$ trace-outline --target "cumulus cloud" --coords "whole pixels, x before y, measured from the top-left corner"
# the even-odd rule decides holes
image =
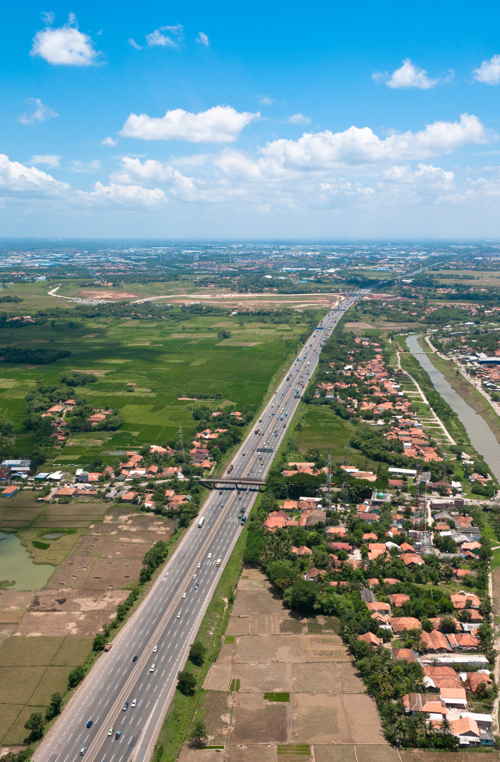
[[[419,163],[417,170],[413,171],[409,165],[401,166],[393,166],[388,168],[383,171],[383,177],[385,181],[395,184],[400,184],[418,186],[424,185],[428,188],[450,189],[453,185],[455,176],[452,171],[446,171],[438,167]]]
[[[183,25],[179,24],[174,26],[164,26],[145,36],[146,41],[148,46],[153,47],[166,47],[176,49],[180,49],[180,44],[183,38]],[[164,34],[164,32],[168,32],[168,34]]]
[[[182,140],[195,143],[208,142],[233,142],[237,140],[242,129],[253,120],[259,118],[260,113],[238,112],[230,106],[217,106],[196,114],[179,109],[168,111],[163,118],[150,117],[145,114],[130,114],[120,134],[126,137],[132,137],[144,140]]]
[[[205,46],[208,47],[210,43],[208,36],[204,33],[203,32],[199,32],[198,36],[196,39],[196,41]]]
[[[60,155],[46,155],[34,155],[31,159],[31,164],[42,164],[53,167],[58,167],[60,164]]]
[[[305,116],[300,113],[292,115],[285,120],[285,123],[293,124],[298,125],[305,124],[309,124],[311,121],[310,117]]]
[[[494,55],[491,59],[483,61],[480,67],[474,71],[474,78],[478,81],[486,84],[495,85],[500,83],[500,55]]]
[[[274,99],[271,98],[266,96],[260,96],[259,101],[262,105],[271,105],[274,103]]]
[[[267,143],[261,151],[266,161],[273,163],[277,168],[312,169],[320,170],[334,165],[355,165],[425,159],[429,157],[448,154],[467,144],[486,143],[487,139],[485,128],[476,116],[463,113],[459,122],[435,122],[421,131],[393,134],[382,140],[368,127],[360,128],[352,126],[343,132],[333,133],[329,130],[319,133],[306,133],[297,140],[278,139]]]
[[[402,66],[393,72],[391,76],[377,72],[372,75],[372,79],[376,81],[386,80],[385,83],[388,87],[395,89],[400,88],[409,88],[430,89],[438,85],[439,79],[432,79],[428,77],[426,71],[414,65],[409,58],[404,60]]]
[[[27,99],[27,103],[34,107],[34,111],[28,115],[25,113],[18,119],[22,124],[27,125],[48,120],[59,116],[58,113],[42,103],[40,99],[36,98]]]
[[[137,43],[133,38],[131,38],[129,39],[129,43],[134,49],[138,50],[142,50],[142,46]]]
[[[139,206],[148,207],[156,207],[168,203],[168,199],[163,190],[157,188],[153,189],[149,189],[136,185],[123,185],[111,183],[107,186],[97,181],[92,192],[79,192],[78,197],[84,201],[100,204],[103,202],[107,202],[127,207],[135,207]]]
[[[87,66],[96,64],[101,52],[95,50],[93,42],[89,36],[79,31],[75,15],[71,13],[67,24],[59,28],[53,28],[48,25],[36,34],[33,40],[33,46],[30,52],[31,57],[39,56],[51,64],[59,65]]]
[[[116,145],[118,141],[111,138],[112,137],[107,137],[102,140],[100,144],[104,146],[112,147],[116,146]]]
[[[0,154],[0,194],[4,195],[9,192],[22,193],[25,195],[38,195],[43,194],[51,196],[58,196],[67,192],[71,188],[68,184],[56,180],[50,175],[33,167],[28,167],[18,162],[12,162],[5,154]]]

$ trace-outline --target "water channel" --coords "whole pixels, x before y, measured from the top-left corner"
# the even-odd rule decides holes
[[[43,588],[56,568],[47,564],[42,565],[34,563],[27,550],[16,535],[0,532],[0,581],[9,581],[14,580],[14,584],[8,585],[9,589],[28,591]]]
[[[472,408],[468,404],[451,386],[442,373],[434,367],[427,354],[423,351],[418,342],[418,336],[412,335],[406,339],[407,346],[422,367],[428,374],[436,390],[457,414],[468,434],[472,445],[482,456],[496,478],[500,481],[500,444],[484,419]]]

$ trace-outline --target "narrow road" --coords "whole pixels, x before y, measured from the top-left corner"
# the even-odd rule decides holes
[[[73,762],[82,755],[86,762],[145,762],[149,760],[175,689],[178,671],[182,669],[216,585],[242,528],[239,513],[249,514],[258,492],[250,487],[236,489],[231,485],[219,485],[207,499],[199,515],[144,601],[115,639],[111,651],[102,655],[34,755],[35,762]],[[295,362],[291,363],[281,384],[233,460],[231,477],[265,478],[316,365],[323,345],[340,318],[366,291],[349,296],[326,316],[307,342]]]

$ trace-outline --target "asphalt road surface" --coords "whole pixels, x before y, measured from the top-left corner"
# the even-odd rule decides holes
[[[242,529],[239,513],[248,514],[255,500],[258,488],[247,487],[238,489],[230,485],[222,485],[213,490],[190,529],[142,604],[114,640],[112,649],[101,656],[34,755],[35,762],[73,762],[83,756],[87,762],[148,762],[176,686],[178,671],[182,669],[223,568]],[[321,347],[342,315],[363,294],[355,294],[347,297],[340,307],[331,311],[322,321],[322,329],[314,331],[295,362],[289,366],[278,389],[233,459],[231,477],[244,477],[264,480],[317,363]]]

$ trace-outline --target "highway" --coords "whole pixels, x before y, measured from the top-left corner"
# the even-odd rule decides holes
[[[86,762],[148,762],[176,687],[178,671],[182,669],[216,585],[242,528],[239,512],[248,515],[256,497],[257,487],[234,488],[230,485],[222,485],[211,492],[196,519],[143,602],[114,640],[112,649],[100,657],[34,755],[35,762],[73,762],[83,756]],[[289,366],[279,387],[232,460],[231,476],[264,480],[317,363],[321,348],[340,318],[366,291],[349,296],[323,319],[320,330],[316,329],[301,351],[296,361]]]

